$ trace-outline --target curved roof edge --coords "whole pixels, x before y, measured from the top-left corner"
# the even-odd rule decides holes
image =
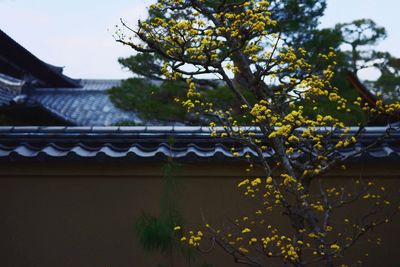
[[[256,155],[249,147],[240,144],[229,138],[219,138],[211,137],[212,128],[206,127],[165,126],[137,126],[133,127],[0,127],[0,160],[5,161],[36,160],[94,160],[99,161],[128,160],[156,160],[170,157],[182,160],[237,160],[236,156],[232,154],[231,149],[234,145],[239,154],[239,158],[247,154]],[[378,160],[391,161],[400,161],[400,130],[392,127],[367,127],[363,131],[356,144],[346,148],[337,150],[335,155],[354,161],[374,161]],[[270,149],[264,152],[267,159],[274,155],[274,151]],[[388,138],[376,144],[377,138],[389,133]],[[357,128],[352,128],[349,134],[357,132]],[[223,128],[217,128],[218,131],[223,131]]]
[[[37,79],[41,87],[53,87],[76,88],[80,87],[79,81],[62,74],[63,68],[51,65],[42,61],[22,46],[1,30],[0,31],[0,72],[16,78],[22,78],[26,75],[30,75]]]

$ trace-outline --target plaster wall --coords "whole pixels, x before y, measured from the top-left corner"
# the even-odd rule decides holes
[[[78,266],[156,266],[166,260],[157,253],[145,253],[137,242],[133,227],[134,221],[144,212],[158,216],[163,184],[160,164],[151,163],[131,164],[78,163],[28,164],[9,164],[0,167],[0,266],[20,267],[31,266],[44,267],[57,266],[61,267]],[[177,173],[179,207],[188,226],[196,227],[203,224],[203,219],[219,225],[244,214],[253,203],[247,201],[238,193],[236,185],[243,174],[243,165],[231,163],[217,164],[203,163],[205,164],[184,164]],[[373,236],[382,236],[384,244],[371,250],[368,263],[362,266],[399,266],[400,250],[397,243],[400,237],[400,218],[396,216],[395,221],[372,233]],[[379,182],[399,196],[400,183],[398,169],[382,168],[358,165],[351,169],[353,173],[347,172],[348,177],[333,173],[327,178],[333,183],[345,183],[350,176],[371,176],[380,174]],[[212,253],[200,256],[190,265],[178,257],[176,261],[177,266],[201,266],[204,262],[211,263],[215,267],[236,266],[231,259],[216,248]],[[351,252],[356,259],[364,254],[370,246],[365,240]],[[356,205],[339,216],[350,216],[364,207]],[[285,223],[278,218],[275,223],[284,227]],[[368,169],[374,169],[377,174]]]

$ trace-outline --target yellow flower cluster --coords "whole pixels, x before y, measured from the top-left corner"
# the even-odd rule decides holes
[[[197,247],[200,245],[200,241],[202,240],[203,235],[202,231],[199,231],[196,233],[192,231],[189,231],[189,237],[182,236],[181,241],[186,241],[190,246]]]

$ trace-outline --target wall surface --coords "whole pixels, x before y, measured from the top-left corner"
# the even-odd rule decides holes
[[[144,211],[156,215],[159,211],[163,181],[161,174],[161,165],[149,162],[145,163],[113,164],[96,163],[86,164],[77,162],[48,164],[40,163],[10,163],[0,165],[0,266],[27,267],[114,266],[118,267],[133,266],[155,266],[159,263],[163,263],[165,259],[156,253],[145,253],[138,244],[133,228],[134,222]],[[221,225],[229,220],[245,214],[252,203],[244,201],[238,192],[236,185],[242,175],[243,165],[232,163],[204,163],[200,164],[185,164],[176,174],[178,185],[178,193],[179,205],[187,225],[195,227],[204,224],[203,219]],[[400,250],[398,243],[400,236],[400,218],[396,216],[395,221],[372,233],[373,236],[382,236],[384,244],[371,250],[368,263],[362,266],[399,266]],[[391,165],[374,167],[358,165],[347,176],[371,176],[380,174],[379,181],[399,196],[400,180],[398,180],[400,169]],[[203,262],[212,263],[214,267],[236,266],[231,259],[216,248],[213,253],[198,257],[191,267],[200,267]],[[364,240],[352,252],[354,257],[365,254],[370,245]],[[333,183],[346,183],[347,177],[337,179],[338,174],[332,173],[330,178]],[[363,207],[355,206],[348,213],[344,212],[342,216],[350,216]],[[181,260],[177,259],[178,266],[190,266]]]

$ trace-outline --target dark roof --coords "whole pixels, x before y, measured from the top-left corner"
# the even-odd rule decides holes
[[[120,122],[125,121],[136,123],[141,123],[134,112],[125,111],[118,108],[111,102],[108,96],[107,90],[120,84],[120,80],[74,80],[62,74],[62,68],[53,66],[42,61],[36,57],[6,34],[0,30],[0,108],[14,108],[17,114],[19,108],[30,107],[35,106],[43,109],[54,115],[67,125],[104,126],[114,125]]]
[[[59,87],[74,88],[79,87],[78,81],[70,78],[62,74],[63,68],[54,66],[43,62],[23,47],[2,31],[0,29],[0,72],[9,76],[24,80],[33,80],[41,87]]]
[[[376,95],[375,95],[363,84],[355,73],[348,71],[347,74],[347,78],[352,85],[356,90],[362,99],[363,102],[367,103],[369,107],[377,109],[377,105],[376,104],[379,99]],[[379,114],[379,115],[372,118],[372,123],[376,123],[383,122],[387,123],[389,121],[399,121],[400,119],[400,113],[399,111],[395,111],[391,113],[387,113]]]
[[[51,159],[72,160],[115,160],[156,159],[170,157],[185,160],[225,160],[234,159],[230,148],[234,145],[242,157],[245,153],[253,153],[251,149],[236,143],[229,138],[225,139],[210,137],[210,127],[186,127],[182,126],[144,127],[138,126],[136,127],[0,127],[0,160],[12,161],[19,160],[47,160]],[[400,160],[400,130],[392,128],[378,127],[369,127],[364,130],[356,145],[339,151],[341,156],[364,161],[375,160]],[[389,137],[383,142],[366,152],[359,153],[386,132],[390,132]],[[270,158],[274,151],[268,151],[263,155]],[[353,128],[349,134],[353,133],[359,129]]]
[[[112,103],[108,95],[107,90],[120,84],[120,80],[81,80],[80,84],[82,88],[69,88],[65,89],[59,88],[42,88],[32,90],[29,95],[29,99],[64,120],[73,125],[82,126],[107,126],[114,125],[122,121],[128,121],[136,123],[140,123],[141,121],[134,112],[121,110]]]
[[[24,83],[21,81],[5,75],[0,73],[0,106],[7,105],[8,105],[19,95],[20,95],[22,87]]]
[[[32,88],[23,91],[24,81],[7,76],[0,73],[0,107],[6,107],[16,103],[23,104],[30,106],[38,106],[46,110],[51,114],[56,116],[68,125],[83,126],[106,126],[115,125],[122,121],[127,121],[135,123],[141,123],[141,121],[134,112],[121,110],[114,105],[109,98],[107,90],[120,84],[121,80],[105,80],[83,79],[79,82],[79,88]]]

